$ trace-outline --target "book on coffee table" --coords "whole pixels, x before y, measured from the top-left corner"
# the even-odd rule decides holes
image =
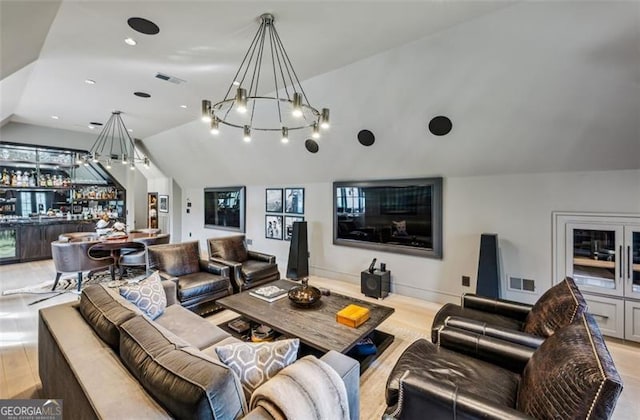
[[[273,302],[279,299],[286,297],[288,293],[288,290],[275,286],[265,286],[263,287],[257,288],[250,291],[249,294],[254,297],[264,300],[268,302]]]

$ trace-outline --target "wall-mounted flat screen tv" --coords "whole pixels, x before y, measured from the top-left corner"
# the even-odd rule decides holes
[[[226,230],[245,232],[245,186],[229,187],[204,188],[204,227]]]
[[[440,177],[411,179],[358,181],[342,181],[333,183],[334,212],[333,227],[333,244],[372,249],[442,259],[442,199],[443,179]]]

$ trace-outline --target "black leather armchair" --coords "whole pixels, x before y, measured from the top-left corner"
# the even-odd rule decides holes
[[[422,339],[410,345],[400,357],[386,383],[387,416],[400,419],[423,419],[427,412],[429,418],[547,419],[599,419],[611,417],[623,385],[597,325],[591,315],[586,314],[575,322],[559,329],[536,349],[446,326],[439,330],[439,346]]]
[[[208,239],[209,257],[210,261],[228,266],[230,270],[230,275],[235,292],[239,292],[270,282],[280,279],[280,275],[275,256],[259,252],[248,250],[246,246],[245,235],[236,235],[234,236]]]
[[[587,310],[587,304],[573,279],[567,277],[563,281],[552,287],[543,294],[534,305],[530,305],[512,301],[489,298],[472,294],[462,295],[462,305],[446,304],[436,313],[432,326],[432,342],[437,343],[438,337],[437,333],[440,327],[446,325],[532,347],[538,347],[545,339],[553,334],[557,329],[570,324]]]
[[[163,279],[173,279],[177,285],[177,299],[181,305],[202,316],[220,309],[215,300],[232,294],[232,288],[229,276],[229,268],[200,258],[198,241],[173,244],[154,245],[147,248],[149,261],[149,270],[157,269]]]

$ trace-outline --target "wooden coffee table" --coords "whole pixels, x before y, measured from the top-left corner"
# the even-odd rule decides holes
[[[249,295],[249,290],[241,293],[225,297],[216,301],[221,306],[235,312],[252,321],[269,326],[274,330],[286,336],[299,338],[301,343],[321,353],[333,350],[347,354],[353,349],[357,342],[366,337],[370,337],[376,345],[378,355],[393,342],[394,336],[375,329],[396,310],[391,308],[362,300],[345,296],[332,292],[330,296],[323,296],[318,304],[310,308],[301,308],[295,305],[286,297],[270,303]],[[336,321],[336,313],[350,304],[356,304],[369,309],[370,317],[366,322],[357,328],[348,327]],[[279,280],[268,284],[287,289],[300,283],[287,280]],[[362,372],[373,361],[374,357],[359,358]],[[220,326],[228,331],[226,323]]]

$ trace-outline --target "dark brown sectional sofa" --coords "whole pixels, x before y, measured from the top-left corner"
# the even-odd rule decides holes
[[[57,305],[39,310],[38,348],[39,368],[43,398],[63,399],[64,417],[88,419],[94,418],[135,419],[152,418],[269,418],[265,411],[257,408],[249,412],[244,394],[237,378],[217,357],[214,347],[238,341],[226,332],[176,303],[176,288],[174,281],[163,281],[168,303],[165,312],[153,321],[142,315],[138,309],[120,296],[118,292],[101,285],[91,285],[83,291],[80,302]],[[357,419],[359,411],[359,365],[355,360],[336,352],[329,352],[321,358],[339,374],[346,386],[351,419]]]

